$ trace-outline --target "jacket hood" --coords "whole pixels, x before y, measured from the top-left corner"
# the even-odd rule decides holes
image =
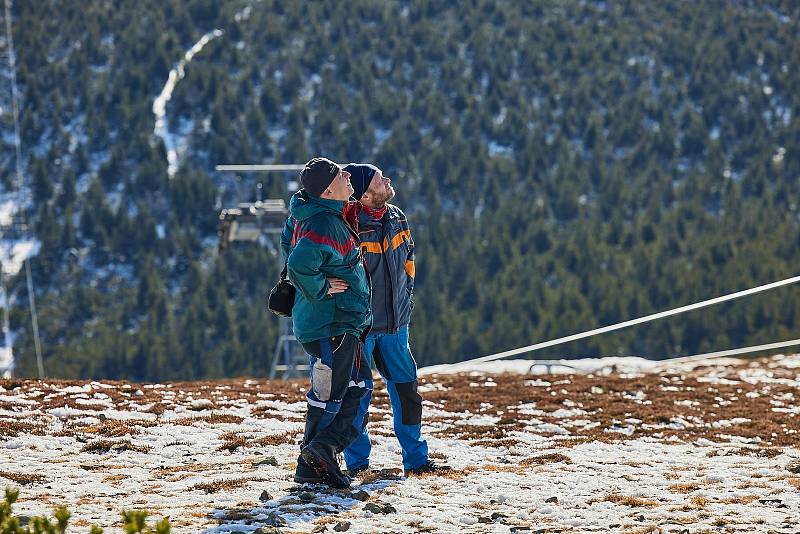
[[[303,221],[321,212],[327,211],[337,215],[341,216],[343,211],[344,202],[340,201],[320,198],[308,194],[305,190],[301,189],[292,196],[289,205],[289,211],[291,216],[299,221]]]

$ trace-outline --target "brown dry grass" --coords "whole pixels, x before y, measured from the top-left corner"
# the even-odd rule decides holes
[[[121,437],[127,435],[134,435],[138,434],[141,428],[148,428],[158,425],[158,421],[146,420],[105,420],[102,424],[94,426],[89,426],[82,429],[83,432],[100,435],[106,437]]]
[[[240,447],[245,447],[248,442],[248,438],[244,436],[236,434],[235,432],[229,432],[220,436],[220,438],[224,443],[215,450],[220,451],[228,451],[232,452]]]
[[[402,469],[397,468],[393,469],[371,470],[370,471],[360,476],[358,481],[363,485],[370,484],[376,481],[395,477],[399,478],[403,474]]]
[[[254,520],[256,515],[253,511],[253,503],[238,503],[233,509],[225,511],[223,516],[219,518],[222,521],[241,521],[246,520],[250,521]]]
[[[44,432],[44,425],[31,423],[17,420],[0,420],[0,437],[17,437],[20,433],[27,434],[42,435]]]
[[[481,447],[486,447],[511,448],[519,445],[522,441],[512,438],[503,438],[505,439],[491,440],[484,440],[470,441],[470,446]]]
[[[449,469],[432,472],[421,473],[417,474],[410,474],[409,477],[420,478],[442,477],[451,480],[460,480],[477,471],[479,468],[475,466],[469,466],[462,469]]]
[[[676,493],[687,494],[696,491],[701,488],[701,485],[697,483],[685,483],[681,484],[674,484],[669,486],[670,490]]]
[[[610,502],[631,507],[653,507],[658,505],[658,501],[633,496],[629,496],[617,494],[611,494],[602,499],[605,501]]]
[[[563,462],[570,465],[573,461],[565,455],[557,453],[551,453],[524,459],[518,463],[522,466],[527,467],[541,465],[548,463],[554,463]]]
[[[752,456],[769,458],[773,458],[783,453],[782,449],[776,448],[758,448],[742,447],[731,452],[728,454],[735,454],[741,456]]]
[[[79,452],[106,453],[112,451],[118,452],[131,451],[143,453],[147,453],[151,448],[147,446],[139,446],[135,445],[129,440],[112,440],[102,439],[88,443],[81,448]]]
[[[520,474],[527,472],[527,469],[516,465],[502,465],[490,464],[482,466],[482,471],[495,472],[508,472]]]
[[[102,480],[103,483],[110,483],[114,484],[120,481],[131,477],[127,476],[129,475],[121,474],[117,474],[113,475],[109,475],[105,476]]]
[[[588,414],[580,416],[601,424],[591,430],[579,426],[570,430],[574,435],[591,440],[611,442],[629,438],[620,434],[606,431],[617,421],[633,417],[642,421],[636,428],[633,437],[653,436],[660,439],[675,436],[684,441],[695,440],[702,437],[716,442],[728,442],[728,435],[767,439],[764,444],[764,455],[769,456],[779,453],[781,447],[792,446],[796,440],[792,431],[800,431],[800,420],[784,413],[772,412],[770,402],[773,397],[789,393],[794,388],[781,384],[769,384],[770,394],[748,399],[747,392],[763,390],[764,385],[739,381],[733,384],[710,384],[697,380],[704,373],[702,369],[693,374],[679,375],[647,375],[628,378],[613,374],[608,376],[566,375],[557,377],[566,383],[543,387],[525,386],[527,375],[495,375],[496,388],[470,388],[468,384],[481,379],[465,375],[441,375],[421,378],[422,383],[435,381],[451,391],[434,390],[424,394],[425,400],[442,405],[451,412],[467,412],[498,416],[507,421],[515,407],[522,403],[531,403],[546,412],[563,408],[566,399],[575,403]],[[460,439],[503,439],[506,425],[471,429],[459,426],[439,431],[439,436]],[[681,429],[667,427],[672,420],[689,416],[700,417],[707,424]],[[727,427],[714,428],[711,423],[732,418],[746,418],[751,422]],[[547,423],[560,424],[564,419],[545,416],[536,417]],[[688,398],[700,404],[688,407],[674,403]],[[716,396],[727,400],[735,399],[731,405],[719,407]],[[635,397],[640,391],[651,404],[644,404]],[[777,375],[788,375],[790,370],[769,369]],[[728,379],[737,379],[735,367],[730,367]],[[454,416],[440,421],[452,423],[458,418]],[[678,391],[664,390],[665,385],[674,386]],[[492,404],[488,410],[480,403]],[[643,428],[650,424],[655,428]],[[479,434],[487,431],[489,436]],[[562,445],[569,446],[570,440]]]
[[[238,478],[236,479],[222,479],[210,482],[205,482],[196,484],[190,488],[193,489],[202,490],[208,493],[215,493],[222,490],[229,490],[241,487],[251,482],[263,480],[259,478]]]
[[[627,528],[623,531],[627,534],[661,534],[662,531],[660,527],[654,525],[638,527],[634,527],[626,525]]]
[[[448,437],[451,438],[467,440],[499,440],[507,438],[508,427],[499,427],[492,425],[457,425],[432,432],[436,437],[444,438]],[[521,429],[525,425],[519,425]]]
[[[0,471],[0,477],[9,480],[21,485],[41,484],[47,481],[46,476],[27,473],[17,473],[5,471]]]
[[[724,504],[745,504],[743,505],[749,504],[759,499],[759,496],[755,495],[749,495],[745,496],[737,497],[732,497],[721,500],[720,502]]]
[[[258,418],[265,418],[269,419],[278,417],[282,418],[297,419],[304,419],[304,413],[294,413],[288,414],[283,410],[279,410],[273,407],[267,406],[257,406],[251,409],[251,416]],[[280,414],[276,413],[279,411],[281,412]]]
[[[160,477],[176,473],[185,472],[193,473],[213,470],[219,468],[219,465],[203,464],[191,463],[193,464],[187,464],[169,467],[159,468],[155,470],[156,475]]]
[[[800,477],[791,477],[786,479],[787,483],[788,483],[792,486],[798,489],[800,489]]]
[[[740,483],[735,487],[738,489],[745,489],[754,488],[767,489],[770,487],[768,484],[760,482],[752,482],[749,481]]]
[[[243,421],[243,417],[226,414],[212,413],[211,415],[203,416],[197,416],[178,419],[168,422],[171,424],[183,426],[191,426],[197,423],[215,424],[224,423],[238,424]]]
[[[304,433],[300,430],[295,431],[289,431],[279,434],[266,436],[252,441],[252,446],[275,446],[297,442],[297,437]]]

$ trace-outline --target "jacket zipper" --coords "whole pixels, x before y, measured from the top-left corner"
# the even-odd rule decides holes
[[[390,297],[387,301],[387,315],[391,317],[391,322],[387,326],[389,333],[396,333],[398,329],[397,324],[398,320],[394,311],[395,305],[395,298],[393,276],[392,270],[389,259],[388,248],[383,253],[384,267],[387,275],[388,285],[388,292]],[[382,232],[385,240],[386,238],[386,226],[381,223]],[[388,223],[391,235],[391,218],[389,218]]]

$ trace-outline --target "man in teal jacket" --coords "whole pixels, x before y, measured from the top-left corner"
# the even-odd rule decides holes
[[[370,286],[359,248],[357,226],[358,204],[348,200],[353,191],[348,174],[327,158],[312,158],[299,175],[303,188],[294,194],[290,202],[290,215],[283,232],[281,242],[287,261],[287,276],[297,289],[292,313],[294,334],[310,357],[311,371],[311,388],[307,394],[308,405],[303,442],[294,480],[303,483],[324,483],[334,487],[349,487],[350,479],[341,471],[336,456],[357,437],[364,425],[373,386],[370,368],[362,353],[362,342],[371,325]]]

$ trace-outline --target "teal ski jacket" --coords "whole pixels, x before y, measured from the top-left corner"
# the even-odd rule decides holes
[[[288,278],[297,289],[292,314],[294,334],[299,342],[303,343],[347,333],[361,337],[369,330],[372,320],[370,305],[371,294],[369,280],[358,245],[357,220],[357,203],[324,199],[312,196],[301,189],[291,197],[289,208],[290,215],[284,227],[281,238],[282,249],[287,261]],[[328,277],[340,278],[348,283],[348,290],[331,296],[327,295],[329,288]]]

